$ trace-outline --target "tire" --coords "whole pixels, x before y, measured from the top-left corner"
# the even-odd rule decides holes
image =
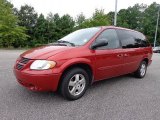
[[[135,74],[135,77],[140,78],[144,78],[146,74],[147,70],[147,62],[146,61],[142,61],[138,69],[134,74]]]
[[[76,100],[82,97],[85,93],[88,87],[89,83],[89,76],[85,70],[80,68],[72,68],[63,75],[60,89],[61,93],[63,97],[69,100]]]

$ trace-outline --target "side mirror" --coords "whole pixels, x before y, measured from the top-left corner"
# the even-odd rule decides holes
[[[101,38],[103,39],[99,39],[95,42],[94,43],[91,47],[91,49],[97,49],[95,48],[100,47],[108,45],[108,40],[105,38]]]

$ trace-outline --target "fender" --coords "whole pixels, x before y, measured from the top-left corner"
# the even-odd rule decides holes
[[[95,64],[94,66],[94,62],[89,59],[85,58],[73,58],[75,59],[66,60],[66,62],[65,62],[59,67],[54,70],[54,74],[56,72],[57,73],[61,73],[61,75],[64,71],[65,70],[69,67],[76,64],[85,64],[89,65],[94,75],[95,72],[94,69]]]
[[[145,54],[142,58],[139,64],[140,65],[143,60],[146,59],[148,60],[148,64],[150,64],[149,57],[149,55]]]
[[[83,63],[89,65],[93,72],[94,68],[94,62],[91,61],[91,60],[84,58],[78,58],[74,59],[76,58],[72,59],[66,62],[60,67],[61,71],[63,71],[70,66],[77,64]]]

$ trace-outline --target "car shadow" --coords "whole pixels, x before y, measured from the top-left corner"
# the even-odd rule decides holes
[[[21,99],[29,102],[32,101],[37,103],[38,102],[42,102],[42,101],[46,103],[52,102],[52,103],[54,102],[59,103],[67,101],[68,100],[66,100],[57,92],[39,92],[31,91],[19,85],[16,86],[19,88],[17,88],[19,92],[19,97],[21,97]],[[122,84],[135,78],[131,76],[133,75],[128,74],[130,75],[126,75],[122,76],[109,79],[99,81],[94,83],[90,86],[89,87],[89,88],[86,94],[87,96],[94,91],[101,90],[103,88],[109,88],[113,86],[113,85],[118,83]]]
[[[94,82],[92,85],[93,87],[97,87],[102,85],[106,86],[104,85],[114,84],[114,83],[122,81],[123,82],[127,81],[131,79],[134,79],[134,75],[132,74],[126,74],[128,75],[124,75],[117,77],[115,77],[111,78],[98,81]]]

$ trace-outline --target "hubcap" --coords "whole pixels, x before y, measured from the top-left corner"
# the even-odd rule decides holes
[[[146,72],[146,66],[147,65],[143,64],[141,66],[140,72],[141,76],[144,76]]]
[[[83,91],[85,87],[86,83],[86,79],[85,79],[84,75],[80,74],[75,74],[70,80],[68,85],[68,89],[71,95],[75,96],[80,95]]]

